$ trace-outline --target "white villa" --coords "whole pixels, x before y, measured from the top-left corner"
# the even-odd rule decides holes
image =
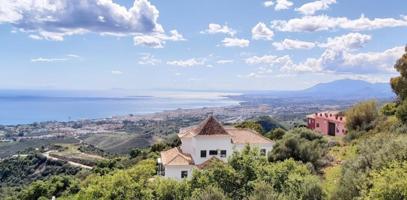
[[[158,173],[163,176],[171,178],[180,179],[186,178],[190,176],[193,169],[199,169],[213,158],[216,158],[226,162],[228,157],[232,154],[233,151],[239,151],[243,149],[245,145],[249,144],[250,146],[257,147],[262,155],[266,155],[270,150],[271,152],[274,143],[269,139],[252,130],[244,129],[240,129],[232,127],[224,127],[212,116],[210,116],[198,125],[182,129],[180,131],[178,135],[182,143],[180,147],[177,147],[161,152],[161,157],[158,159],[159,167]]]

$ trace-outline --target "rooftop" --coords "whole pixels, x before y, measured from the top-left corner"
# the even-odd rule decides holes
[[[164,151],[161,152],[161,160],[164,165],[193,165],[194,163],[192,158],[190,154],[183,153],[179,147],[177,147]]]

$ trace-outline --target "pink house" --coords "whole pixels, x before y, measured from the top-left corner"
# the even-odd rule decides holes
[[[316,113],[309,115],[307,115],[307,126],[308,128],[325,135],[336,136],[341,136],[346,135],[347,131],[346,126],[346,121],[345,117],[342,112],[332,111],[328,111],[326,112],[322,112]]]

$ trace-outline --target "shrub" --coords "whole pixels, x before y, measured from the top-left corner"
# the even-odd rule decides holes
[[[280,161],[285,160],[291,158],[298,161],[302,161],[304,163],[310,163],[317,169],[323,166],[324,160],[327,153],[327,141],[320,135],[308,129],[304,128],[298,128],[290,131],[285,134],[283,138],[276,143],[273,149],[269,155],[269,161]]]
[[[381,113],[386,116],[390,116],[395,115],[397,108],[397,107],[396,103],[388,103],[384,105],[381,109]]]
[[[346,123],[348,130],[353,131],[368,131],[373,128],[374,128],[375,122],[378,116],[378,114],[377,105],[375,101],[365,101],[367,102],[362,102],[357,104],[349,109],[346,113]]]
[[[404,123],[407,123],[407,100],[404,100],[398,107],[396,112],[396,116]]]
[[[268,134],[267,136],[269,139],[276,140],[283,139],[281,138],[285,135],[286,131],[283,129],[281,128],[277,128],[275,129]]]

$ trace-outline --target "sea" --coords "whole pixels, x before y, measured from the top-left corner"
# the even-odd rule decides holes
[[[215,92],[179,91],[150,91],[134,92],[122,91],[118,92],[94,91],[55,91],[15,90],[0,90],[0,125],[7,125],[28,124],[36,122],[51,121],[71,121],[85,119],[98,119],[131,114],[138,115],[147,114],[170,110],[210,107],[220,107],[238,105],[239,102],[228,97],[239,94],[235,93]]]

